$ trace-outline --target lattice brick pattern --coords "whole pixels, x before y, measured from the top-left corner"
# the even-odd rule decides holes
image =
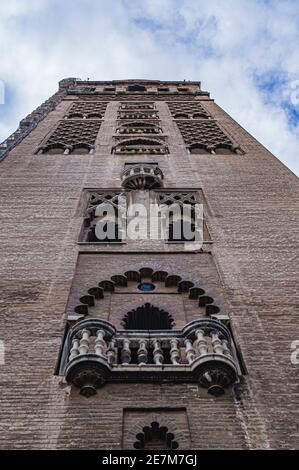
[[[184,192],[180,193],[176,192],[166,192],[160,191],[157,193],[159,198],[159,203],[162,204],[170,205],[176,203],[181,205],[185,204],[193,206],[198,202],[196,197],[196,193],[194,192]]]
[[[121,194],[121,192],[120,191],[116,192],[115,191],[111,192],[112,191],[104,192],[94,191],[90,193],[88,205],[87,213],[89,213],[93,212],[96,207],[100,204],[110,204],[114,206],[115,207],[117,207],[118,203],[119,203],[118,198]]]
[[[210,146],[225,145],[232,146],[233,144],[231,140],[226,136],[217,124],[213,121],[202,121],[198,122],[183,120],[185,121],[180,121],[176,121],[176,122],[184,140],[187,145],[195,143],[201,144],[206,146]]]
[[[189,115],[193,115],[196,113],[198,113],[202,115],[207,117],[209,116],[202,106],[198,101],[196,101],[190,102],[186,101],[184,102],[169,102],[167,103],[171,113],[173,117],[174,116],[179,113],[185,113]]]
[[[104,102],[96,101],[94,102],[81,101],[73,103],[73,104],[70,109],[68,114],[72,114],[77,113],[88,115],[86,114],[99,114],[103,115],[105,112],[108,102],[108,101]]]
[[[63,121],[61,122],[48,140],[46,144],[47,145],[60,143],[65,145],[86,144],[93,146],[95,142],[97,135],[101,125],[101,121],[97,120],[85,122],[87,121]]]

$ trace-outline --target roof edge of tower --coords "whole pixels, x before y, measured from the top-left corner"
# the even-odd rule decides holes
[[[159,85],[170,85],[174,86],[177,85],[185,85],[198,86],[199,90],[201,90],[201,81],[185,80],[164,80],[142,79],[129,79],[107,80],[90,80],[89,78],[85,80],[78,78],[71,77],[67,77],[59,81],[59,88],[65,88],[71,85],[77,84],[84,85],[114,85],[137,84],[143,84],[156,86]]]

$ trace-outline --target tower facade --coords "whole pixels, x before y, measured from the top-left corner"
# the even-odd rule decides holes
[[[1,168],[1,366],[1,448],[15,449],[272,449],[298,447],[298,399],[296,343],[299,339],[298,316],[298,179],[258,142],[216,104],[197,82],[162,82],[153,80],[85,81],[70,78],[60,81],[58,92],[22,121],[18,130],[0,146]]]

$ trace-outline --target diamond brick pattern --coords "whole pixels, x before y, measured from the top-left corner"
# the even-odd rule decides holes
[[[169,102],[167,103],[172,116],[175,117],[176,114],[180,113],[184,113],[192,116],[197,113],[199,113],[204,119],[204,117],[208,118],[208,114],[204,109],[201,104],[197,101],[186,101],[182,102]]]
[[[48,145],[60,143],[65,145],[86,144],[92,146],[94,145],[99,130],[101,125],[101,121],[97,120],[92,121],[62,121],[58,126],[46,143]]]
[[[182,120],[176,121],[176,122],[184,140],[187,146],[196,143],[206,146],[214,147],[218,145],[225,145],[232,146],[233,142],[226,136],[217,124],[213,121],[202,121],[198,122]]]
[[[75,102],[71,107],[69,111],[68,115],[71,115],[75,113],[79,113],[84,115],[93,114],[99,114],[103,115],[105,112],[108,102],[108,101],[104,102],[100,102],[96,101],[94,102],[78,101],[80,102]]]

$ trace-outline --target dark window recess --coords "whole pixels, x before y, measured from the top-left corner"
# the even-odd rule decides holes
[[[92,191],[89,196],[88,206],[86,210],[86,217],[84,218],[83,225],[79,238],[79,242],[88,243],[99,243],[122,242],[125,225],[122,215],[119,208],[119,192],[110,192]]]
[[[180,220],[178,221],[169,223],[168,236],[168,241],[173,242],[194,242],[195,240],[195,225],[194,221],[189,222],[184,220]]]
[[[190,147],[189,148],[191,154],[197,154],[201,155],[206,154],[211,154],[211,153],[207,148],[206,146],[198,144]]]
[[[88,233],[88,237],[87,241],[90,242],[100,242],[104,243],[111,242],[119,242],[122,240],[118,224],[116,224],[113,222],[105,222],[102,226],[102,232],[107,235],[102,238],[98,238],[97,235],[96,231],[96,227],[94,226],[91,227],[89,232]]]
[[[131,84],[133,85],[128,85],[127,90],[129,91],[138,92],[142,92],[146,91],[146,87],[143,85],[135,84]]]
[[[124,316],[123,320],[123,324],[125,329],[136,330],[167,330],[172,329],[173,323],[173,319],[169,313],[158,307],[156,307],[149,303],[145,303],[145,304],[138,308],[130,311]]]
[[[142,430],[143,432],[136,434],[136,440],[134,444],[134,448],[138,450],[162,450],[177,449],[179,446],[178,442],[176,441],[173,433],[169,432],[167,426],[162,426],[157,422],[152,422],[150,426],[145,426]]]

